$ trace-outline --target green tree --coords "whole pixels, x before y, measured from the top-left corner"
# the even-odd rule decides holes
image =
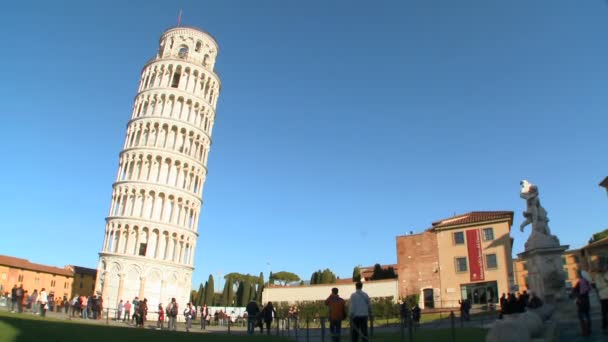
[[[261,303],[262,301],[262,294],[264,287],[264,277],[263,272],[260,272],[260,274],[257,283],[257,293],[255,287],[255,286],[252,282],[252,288],[254,292],[255,296],[252,294],[249,299],[251,299],[255,298],[257,302]]]
[[[311,276],[310,280],[310,284],[318,284],[319,278],[319,271],[315,271]]]
[[[236,302],[235,306],[243,306],[242,304],[244,289],[244,282],[239,282],[237,287],[236,296]]]
[[[592,238],[589,241],[589,243],[592,243],[608,237],[608,229],[603,230],[603,231],[593,234]]]
[[[397,278],[397,276],[394,271],[393,267],[391,266],[385,269],[379,264],[375,264],[374,267],[373,273],[371,279],[374,280],[388,279]]]
[[[229,290],[230,286],[228,281],[225,281],[225,285],[221,296],[220,302],[220,306],[228,306],[229,292]]]
[[[327,269],[323,270],[324,271],[319,270],[313,273],[311,277],[310,283],[313,284],[326,284],[335,283],[336,281],[336,276],[331,270]]]
[[[207,298],[206,300],[207,295],[207,291],[208,281],[206,281],[204,286],[204,290],[201,303],[200,305],[203,305],[207,303]]]
[[[279,281],[282,285],[286,285],[287,283],[292,282],[300,281],[300,280],[299,276],[293,273],[285,271],[281,271],[281,272],[274,273],[272,274],[273,278],[270,280],[275,281]]]
[[[194,301],[195,305],[199,306],[202,304],[204,295],[204,285],[201,283],[200,282],[199,288],[197,292],[197,296],[195,300]]]
[[[326,284],[335,283],[336,281],[336,275],[329,269],[325,269],[321,274],[320,284]]]
[[[251,281],[247,280],[241,283],[242,287],[242,291],[241,304],[240,306],[246,306],[249,302],[251,299],[251,286],[252,288]]]
[[[353,270],[353,274],[352,279],[353,277],[353,282],[357,282],[361,280],[361,275],[360,266],[355,266]]]
[[[207,282],[205,288],[204,304],[208,304],[206,305],[211,306],[216,303],[214,303],[214,279],[212,275],[210,274]]]
[[[249,301],[253,300],[251,299],[256,299],[257,302],[260,303],[262,302],[261,297],[261,293],[259,299],[256,297],[258,292],[256,291],[256,287],[254,284],[250,284],[250,288],[249,289],[250,292]]]
[[[227,304],[224,305],[228,306],[234,306],[235,300],[234,282],[230,277],[226,283],[228,284],[228,289]]]

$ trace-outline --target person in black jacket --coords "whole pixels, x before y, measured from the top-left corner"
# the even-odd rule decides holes
[[[267,333],[269,336],[270,334],[270,329],[273,319],[273,318],[276,314],[276,310],[274,308],[272,304],[273,303],[269,301],[266,305],[262,311],[263,317],[263,319],[266,325]]]
[[[248,334],[253,334],[254,332],[256,320],[257,317],[260,312],[260,310],[255,300],[251,300],[247,305],[246,307],[246,311],[248,315],[248,323],[247,330]]]

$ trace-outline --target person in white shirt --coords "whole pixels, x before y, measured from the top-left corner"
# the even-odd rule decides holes
[[[350,297],[349,310],[349,314],[351,322],[352,332],[351,334],[352,338],[352,342],[359,342],[359,335],[362,339],[362,342],[366,342],[368,339],[368,328],[367,330],[368,319],[371,315],[371,304],[369,296],[364,292],[362,290],[363,285],[360,281],[356,283],[356,290]]]
[[[47,308],[46,307],[48,301],[48,297],[44,287],[42,288],[39,294],[38,299],[38,300],[40,304],[40,314],[43,318],[45,316]]]
[[[118,321],[123,315],[124,308],[125,304],[124,304],[123,300],[120,300],[119,304],[118,304],[116,320]]]

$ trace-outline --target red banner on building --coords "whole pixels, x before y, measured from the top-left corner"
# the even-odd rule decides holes
[[[484,280],[485,276],[484,275],[483,261],[482,259],[483,255],[482,250],[480,229],[472,229],[466,231],[466,236],[468,253],[469,263],[470,277],[470,281],[479,281]]]

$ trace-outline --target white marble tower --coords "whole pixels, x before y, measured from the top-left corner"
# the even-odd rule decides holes
[[[206,166],[209,152],[216,105],[220,89],[220,80],[213,70],[218,52],[218,45],[212,36],[196,28],[176,27],[165,31],[160,38],[158,53],[143,67],[131,119],[128,123],[124,147],[119,156],[119,165],[117,178],[113,185],[112,201],[106,222],[104,243],[100,254],[96,291],[103,293],[104,307],[115,308],[120,300],[131,300],[135,297],[147,298],[150,311],[155,311],[159,302],[166,305],[174,296],[182,308],[189,299],[203,189],[207,172]]]

